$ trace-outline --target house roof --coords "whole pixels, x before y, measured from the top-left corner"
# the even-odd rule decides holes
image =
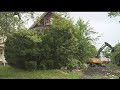
[[[44,12],[40,17],[39,20],[34,23],[33,24],[29,29],[35,28],[33,27],[38,24],[48,13],[50,13],[50,12]],[[52,11],[51,14],[52,13],[53,13]]]

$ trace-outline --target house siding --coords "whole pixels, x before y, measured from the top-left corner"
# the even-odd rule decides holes
[[[0,37],[0,64],[5,63],[7,63],[4,56],[4,44],[3,41],[4,43],[3,39],[4,41],[3,37]]]

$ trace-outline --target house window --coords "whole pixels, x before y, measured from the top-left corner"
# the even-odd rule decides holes
[[[51,23],[50,24],[50,19],[48,18],[44,18],[44,25],[50,25]]]

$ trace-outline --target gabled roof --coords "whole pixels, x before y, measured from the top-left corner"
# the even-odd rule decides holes
[[[48,13],[54,13],[52,12],[45,12],[40,16],[39,20],[34,23],[33,24],[29,29],[35,28],[33,27],[38,24]]]

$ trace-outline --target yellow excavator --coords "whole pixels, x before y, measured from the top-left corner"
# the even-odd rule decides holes
[[[100,58],[100,54],[103,49],[107,46],[111,49],[111,52],[114,52],[114,47],[112,47],[109,43],[105,42],[98,51],[96,56],[95,57],[89,58],[87,60],[87,64],[92,67],[97,66],[95,65],[100,65],[101,67],[102,63],[102,60]]]

